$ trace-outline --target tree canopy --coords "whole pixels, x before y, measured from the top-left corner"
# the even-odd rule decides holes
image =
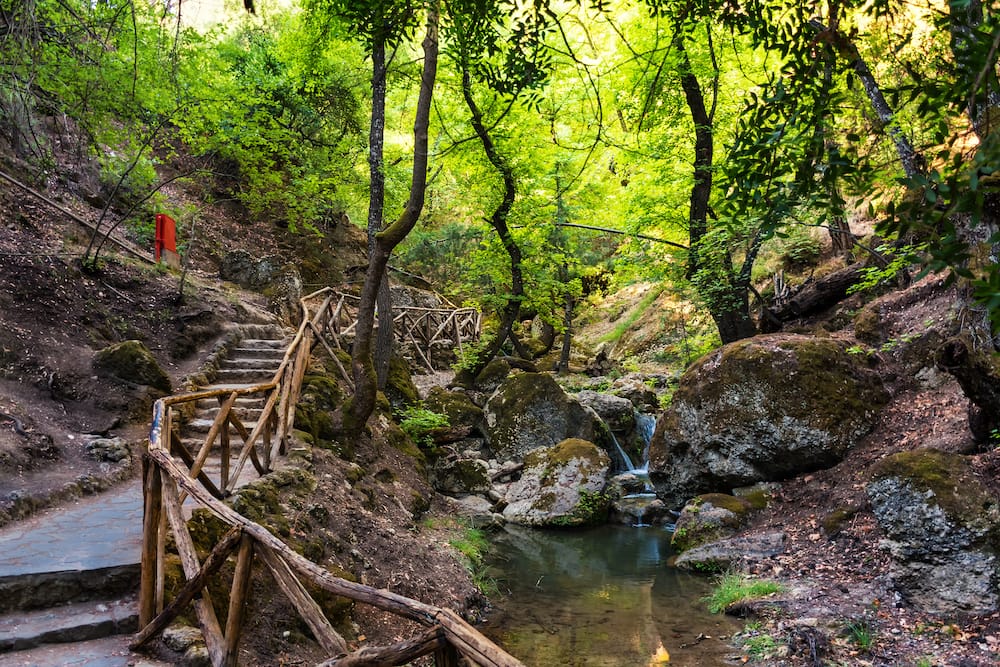
[[[191,171],[223,178],[255,218],[318,234],[334,215],[367,220],[373,243],[446,291],[495,315],[500,347],[523,314],[537,316],[556,332],[565,330],[591,276],[607,272],[618,285],[637,280],[658,282],[690,295],[712,316],[724,342],[755,334],[766,321],[782,318],[769,301],[770,277],[760,263],[761,253],[829,232],[872,284],[907,265],[947,271],[965,284],[983,323],[1000,326],[1000,271],[997,264],[997,188],[1000,25],[994,7],[979,0],[846,2],[635,0],[580,2],[465,0],[447,2],[311,0],[242,14],[223,26],[188,23],[182,5],[66,0],[17,1],[0,10],[0,51],[7,76],[0,86],[0,134],[20,157],[43,172],[50,155],[36,128],[62,118],[76,126],[79,155],[98,159],[104,191],[103,233],[119,223],[145,235],[140,213],[159,205],[156,165],[177,140],[201,160]],[[439,14],[441,59],[436,84],[427,81],[426,25]],[[871,219],[880,238],[858,242],[845,222],[851,216]],[[411,128],[426,107],[426,141]]]

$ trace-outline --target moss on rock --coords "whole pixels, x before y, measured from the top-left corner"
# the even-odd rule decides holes
[[[171,382],[169,377],[160,366],[150,351],[140,340],[129,340],[109,346],[95,353],[92,363],[94,370],[100,375],[108,376],[138,385],[148,385],[166,394],[171,393]]]
[[[752,504],[745,498],[716,493],[711,493],[698,496],[689,501],[678,518],[670,544],[678,553],[729,537],[742,526],[753,509]]]
[[[483,412],[481,408],[475,405],[467,395],[461,392],[448,391],[442,387],[433,387],[424,401],[424,408],[437,413],[447,415],[448,423],[451,428],[465,428],[470,429],[478,427],[481,423],[483,418]]]

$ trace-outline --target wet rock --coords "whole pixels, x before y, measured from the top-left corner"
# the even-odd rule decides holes
[[[631,432],[635,426],[635,421],[634,417],[635,409],[632,403],[628,399],[610,394],[587,390],[583,390],[575,395],[577,400],[582,404],[593,409],[613,432]]]
[[[673,549],[678,552],[683,552],[699,546],[731,536],[742,527],[753,508],[750,502],[743,498],[722,494],[705,494],[694,498],[686,504],[677,520],[671,542]]]
[[[591,442],[573,438],[564,440],[555,446],[535,450],[525,457],[525,467],[520,479],[508,486],[506,498],[508,504],[503,513],[507,521],[523,525],[538,526],[579,526],[600,523],[606,519],[608,508],[607,496],[603,493],[610,467],[610,459],[606,453]]]
[[[492,487],[488,466],[486,462],[480,459],[456,458],[458,459],[442,458],[437,461],[431,469],[430,482],[437,491],[450,495],[484,493],[489,491]]]
[[[644,377],[639,375],[631,374],[613,382],[610,392],[619,397],[627,399],[638,410],[652,412],[659,409],[659,402],[655,391],[647,385]]]
[[[550,375],[541,373],[522,373],[508,377],[484,406],[485,432],[488,445],[499,460],[521,460],[528,452],[541,447],[551,447],[568,438],[577,438],[593,442],[601,437],[600,418],[574,398],[566,394]]]
[[[834,339],[782,334],[756,337],[727,345],[700,359],[682,376],[670,407],[659,420],[650,446],[650,472],[659,496],[674,507],[697,493],[729,490],[734,487],[783,479],[795,474],[831,466],[842,459],[855,444],[874,427],[878,412],[888,397],[877,375],[847,351],[846,343]]]
[[[98,461],[113,462],[117,462],[128,459],[131,455],[130,449],[127,443],[120,438],[116,437],[114,438],[99,438],[92,441],[86,445],[86,451]]]
[[[171,389],[171,382],[169,377],[160,366],[147,347],[139,340],[129,340],[109,346],[95,353],[92,363],[95,372],[106,377],[111,377],[137,385],[147,385],[169,395]]]
[[[783,553],[785,549],[786,534],[782,532],[774,532],[738,537],[732,537],[704,544],[686,551],[675,559],[674,565],[679,568],[700,571],[723,571],[740,567],[759,562]]]
[[[505,522],[503,515],[494,511],[493,503],[481,496],[475,495],[470,495],[457,498],[451,498],[449,503],[454,513],[466,519],[475,528],[492,528],[502,526]]]
[[[873,511],[886,537],[880,546],[892,556],[891,581],[903,598],[923,611],[936,614],[987,614],[1000,610],[1000,553],[1000,502],[974,475],[963,456],[931,449],[924,449],[899,453],[882,460],[874,471],[874,480],[866,488]]]

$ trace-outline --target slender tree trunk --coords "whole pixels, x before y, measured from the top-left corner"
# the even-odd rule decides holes
[[[423,42],[424,60],[413,131],[414,141],[413,166],[409,198],[400,217],[391,225],[377,234],[367,270],[359,304],[355,340],[352,352],[352,372],[356,389],[353,399],[349,404],[343,424],[345,434],[350,438],[360,435],[374,409],[377,391],[377,379],[373,358],[373,332],[377,297],[392,251],[412,230],[419,218],[423,206],[427,183],[428,149],[428,131],[432,98],[438,59],[438,23],[437,2],[432,2],[428,9],[426,34]]]
[[[926,162],[922,154],[917,151],[899,126],[894,123],[892,110],[884,96],[873,74],[853,41],[836,27],[830,28],[818,20],[810,21],[810,26],[826,38],[849,64],[861,82],[882,127],[886,128],[894,144],[902,166],[907,177],[911,178],[925,170]]]
[[[720,295],[718,284],[698,286],[697,273],[705,268],[708,261],[700,246],[708,231],[707,222],[712,183],[712,167],[714,156],[714,142],[712,120],[708,112],[701,86],[691,67],[690,59],[684,45],[683,36],[679,31],[673,41],[674,48],[681,58],[681,84],[695,128],[694,182],[690,196],[689,213],[689,228],[688,277],[694,279],[707,305],[724,344],[756,335],[757,330],[749,312],[748,286],[735,283],[728,253],[724,258],[724,266],[721,271],[712,273],[726,275],[725,284]]]
[[[372,46],[372,106],[369,139],[370,198],[367,225],[368,250],[370,259],[375,252],[376,236],[383,226],[385,189],[384,156],[385,103],[387,84],[386,44],[384,38],[378,38]],[[383,273],[377,299],[377,315],[379,324],[376,335],[374,359],[378,389],[384,389],[387,379],[393,339],[391,299],[389,289],[388,274]]]
[[[511,279],[511,288],[500,313],[501,318],[498,330],[490,344],[479,351],[474,360],[458,373],[455,380],[460,385],[471,386],[477,376],[499,352],[512,331],[513,325],[517,320],[524,295],[524,285],[521,252],[506,223],[516,197],[516,181],[511,166],[498,150],[485,124],[483,115],[472,94],[471,72],[465,63],[462,74],[462,93],[472,117],[471,123],[491,164],[501,176],[503,184],[503,197],[489,219],[489,223],[497,233],[509,258]]]

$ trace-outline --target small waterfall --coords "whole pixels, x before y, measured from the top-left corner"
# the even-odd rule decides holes
[[[633,527],[647,527],[651,524],[643,522],[646,509],[649,504],[657,498],[648,475],[650,442],[655,428],[656,417],[635,411],[635,426],[636,432],[643,444],[642,462],[639,466],[631,465],[627,472],[635,476],[643,485],[643,491],[626,495],[622,499],[632,507],[636,521]]]

